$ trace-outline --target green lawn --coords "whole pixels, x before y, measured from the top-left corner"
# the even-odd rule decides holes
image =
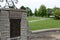
[[[50,18],[46,20],[42,20],[34,22],[29,22],[30,29],[33,30],[45,29],[52,28],[60,28],[60,20],[55,20],[52,18]],[[29,21],[34,20],[39,20],[41,18],[37,17],[28,17],[28,19]]]

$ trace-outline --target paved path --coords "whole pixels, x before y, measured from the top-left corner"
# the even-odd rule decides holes
[[[28,22],[35,22],[45,20],[50,19],[48,18],[42,18],[38,20],[32,20]]]
[[[49,30],[47,31],[52,30],[60,30],[60,28],[49,28],[51,29],[46,29],[36,30],[32,31],[33,33],[38,32],[46,31]]]
[[[32,33],[35,33],[35,34],[33,34],[33,36],[34,38],[32,38],[31,40],[60,40],[60,31],[57,31],[60,30],[60,28],[52,28],[53,29],[35,30],[35,31],[32,31]],[[52,34],[50,30],[52,30],[53,32]],[[39,34],[39,33],[43,32],[42,34]],[[50,35],[48,31],[50,31]],[[34,37],[34,36],[38,36],[38,37]],[[53,31],[53,30],[56,30],[56,31]],[[48,33],[46,33],[47,31]],[[45,31],[46,31],[46,32]],[[37,32],[37,33],[36,32]],[[55,33],[54,32],[55,32]],[[44,34],[43,33],[44,33]],[[42,34],[43,34],[43,35]],[[40,36],[39,35],[40,35]]]
[[[60,34],[56,34],[55,36],[54,34],[46,37],[39,37],[31,39],[32,40],[60,40]]]

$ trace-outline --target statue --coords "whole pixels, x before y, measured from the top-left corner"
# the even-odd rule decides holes
[[[0,0],[1,3],[4,2],[2,3],[6,2],[4,8],[18,8],[14,5],[18,3],[18,0]],[[1,4],[0,7],[2,6]]]

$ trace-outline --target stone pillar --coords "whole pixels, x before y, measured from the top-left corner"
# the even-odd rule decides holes
[[[28,34],[27,29],[28,29],[27,24],[27,13],[23,12],[22,14],[21,23],[21,40],[29,40],[27,39],[28,35],[27,32]]]
[[[8,40],[6,39],[10,38],[10,28],[9,17],[9,12],[7,11],[3,11],[3,9],[0,13],[0,28],[1,40]]]

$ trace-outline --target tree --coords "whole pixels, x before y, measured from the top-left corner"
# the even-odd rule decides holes
[[[26,10],[27,14],[27,16],[32,16],[33,15],[32,10],[28,7],[21,6],[20,9],[22,9]]]
[[[26,7],[22,6],[19,8],[22,9],[26,10]]]
[[[34,14],[36,16],[38,16],[38,12],[36,8]]]
[[[42,17],[47,16],[47,11],[45,6],[43,5],[42,4],[38,10],[38,15]]]
[[[53,10],[55,18],[56,19],[60,19],[60,8],[56,7],[54,7]]]
[[[54,6],[53,11],[58,10],[60,10],[60,8],[56,7],[55,8]]]
[[[30,16],[33,16],[32,10],[30,10]]]
[[[33,16],[32,10],[28,7],[26,7],[27,15],[28,16]]]
[[[54,15],[56,19],[60,19],[60,10],[55,10],[54,13]]]

